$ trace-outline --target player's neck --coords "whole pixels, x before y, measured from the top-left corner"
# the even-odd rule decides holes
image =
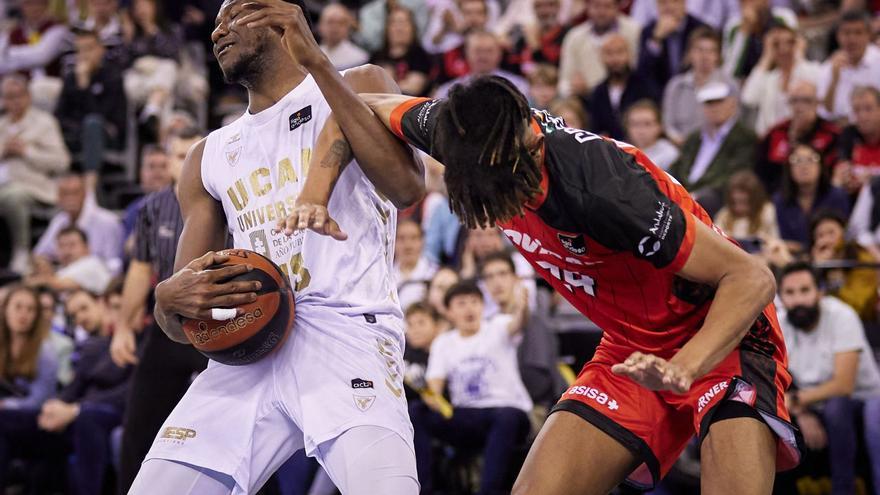
[[[248,100],[249,98],[248,111],[251,114],[256,114],[272,106],[300,84],[307,77],[307,73],[300,65],[295,65],[289,69],[281,71],[265,71],[261,76],[260,80],[246,86],[248,91]]]

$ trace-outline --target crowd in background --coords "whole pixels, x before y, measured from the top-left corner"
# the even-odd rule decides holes
[[[880,256],[880,142],[880,0],[345,0],[340,3],[305,0],[321,48],[340,71],[369,62],[385,68],[405,94],[442,97],[455,85],[488,73],[508,78],[537,107],[562,117],[567,125],[633,144],[687,188],[725,232],[778,273],[778,305],[795,386],[786,398],[810,454],[801,470],[777,480],[777,493],[880,493],[880,397],[878,295]],[[192,140],[242,114],[248,102],[241,88],[224,84],[209,39],[222,0],[0,0],[0,268],[0,348],[0,494],[7,485],[32,493],[112,494],[134,359],[120,358],[119,334],[134,335],[151,322],[148,298],[123,305],[122,278],[135,269],[154,284],[159,278],[139,254],[149,242],[137,237],[149,195],[170,194]],[[602,332],[544,284],[496,229],[465,230],[448,208],[440,164],[426,157],[428,196],[400,216],[395,253],[399,297],[407,324],[406,383],[423,494],[504,493],[550,408],[595,347]],[[317,465],[295,456],[266,490],[281,493],[334,493]],[[659,493],[689,493],[699,469],[692,445]],[[175,228],[153,227],[157,239],[174,240]]]

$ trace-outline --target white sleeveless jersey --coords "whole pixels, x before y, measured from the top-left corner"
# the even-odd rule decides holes
[[[209,194],[222,203],[235,247],[253,250],[271,258],[289,276],[296,293],[296,303],[330,306],[345,314],[374,313],[402,316],[393,279],[392,263],[397,217],[397,209],[377,191],[354,160],[344,169],[335,187],[328,206],[329,213],[348,235],[347,241],[340,241],[308,231],[295,233],[292,237],[271,232],[277,222],[290,211],[303,188],[312,154],[319,134],[332,111],[310,74],[294,89],[271,107],[256,114],[247,113],[234,122],[211,133],[207,138],[201,165],[202,182]]]

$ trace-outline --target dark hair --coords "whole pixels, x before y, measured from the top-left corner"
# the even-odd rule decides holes
[[[141,155],[142,159],[150,155],[155,154],[161,154],[167,156],[167,151],[162,147],[153,143],[149,143],[145,145],[141,151]]]
[[[869,31],[872,31],[872,24],[873,18],[867,11],[860,9],[851,9],[842,13],[837,25],[838,31],[842,25],[846,23],[852,23],[857,22],[862,23],[867,27]]]
[[[829,191],[832,185],[829,170],[825,165],[823,159],[822,154],[811,145],[803,142],[797,142],[792,145],[789,155],[789,159],[799,148],[808,148],[819,156],[818,166],[820,167],[820,175],[816,193],[817,197],[822,197]],[[792,178],[790,161],[786,161],[783,168],[782,196],[785,202],[792,204],[796,201],[799,193],[798,186]]]
[[[487,255],[481,260],[478,272],[482,278],[483,271],[489,263],[496,262],[502,262],[509,266],[512,272],[516,275],[516,267],[510,255],[504,251],[497,251]]]
[[[817,288],[820,286],[818,274],[810,263],[805,261],[796,261],[786,265],[780,270],[778,278],[778,283],[780,290],[783,282],[786,277],[791,274],[805,271],[809,273]]]
[[[82,26],[76,26],[71,29],[71,31],[76,38],[83,37],[90,37],[100,41],[100,36],[98,32],[94,30],[86,28]]]
[[[436,309],[426,302],[421,301],[412,304],[408,306],[405,312],[405,318],[409,318],[411,316],[415,314],[425,314],[434,321],[436,322],[440,320],[440,316]]]
[[[749,225],[748,229],[750,234],[756,234],[761,226],[761,216],[764,206],[767,201],[767,195],[766,190],[757,175],[750,170],[742,170],[733,174],[729,179],[726,186],[725,197],[725,202],[729,212],[733,202],[732,199],[734,191],[741,191],[747,193],[749,197],[749,212],[748,219]],[[733,219],[731,210],[730,224],[724,224],[727,222],[717,222],[722,229],[732,229],[732,223]]]
[[[88,237],[86,233],[81,229],[76,226],[72,225],[61,229],[56,236],[56,239],[58,239],[65,235],[74,234],[78,235],[82,240],[86,244],[88,244]]]
[[[490,226],[521,214],[525,203],[540,193],[541,170],[530,155],[523,141],[531,115],[526,98],[506,79],[495,76],[476,77],[470,84],[457,85],[452,88],[446,101],[440,105],[432,148],[445,166],[445,181],[449,195],[450,208],[467,228]]]
[[[413,34],[411,40],[410,38],[408,53],[418,42],[419,30],[412,10],[404,6],[398,4],[391,7],[391,2],[387,2],[387,10],[385,20],[385,25],[383,39],[383,46],[380,53],[390,58],[389,28],[390,18],[395,11],[400,11],[405,12],[412,28]]]
[[[193,125],[188,125],[180,129],[169,134],[168,139],[175,138],[182,140],[189,140],[198,138],[201,139],[205,134],[203,130],[197,126]]]
[[[722,40],[719,34],[714,30],[707,26],[700,26],[693,30],[687,40],[687,51],[693,49],[697,42],[703,40],[708,40],[716,43],[718,54],[720,58],[721,52]]]
[[[847,218],[837,210],[825,208],[815,213],[810,220],[810,224],[809,237],[811,246],[815,244],[815,230],[822,222],[829,221],[837,223],[845,233],[847,226]],[[844,259],[851,260],[858,260],[858,244],[853,242],[844,242],[843,251],[839,253]]]
[[[876,104],[880,105],[880,90],[872,86],[856,86],[851,92],[850,97],[851,101],[853,98],[867,94],[871,95],[874,99]]]
[[[424,235],[424,231],[422,227],[421,223],[412,218],[400,218],[397,223],[399,231],[401,225],[407,224],[411,224],[416,226],[418,230],[420,235],[422,236]]]
[[[0,302],[0,378],[8,381],[19,377],[32,378],[36,376],[39,362],[39,356],[42,344],[49,334],[49,322],[43,319],[41,315],[41,307],[37,290],[23,285],[15,285],[10,287],[5,297]],[[6,313],[13,295],[18,293],[26,293],[32,298],[36,305],[36,315],[28,330],[27,342],[18,358],[13,358],[11,348],[11,331],[6,320]]]
[[[456,297],[470,295],[474,295],[479,297],[482,302],[483,298],[483,295],[481,290],[473,280],[465,280],[458,282],[449,288],[444,296],[444,306],[449,307],[450,303]]]

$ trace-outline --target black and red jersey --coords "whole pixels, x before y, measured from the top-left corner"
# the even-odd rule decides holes
[[[524,214],[498,226],[542,277],[605,332],[600,350],[620,360],[637,350],[669,358],[701,328],[714,295],[714,288],[687,280],[677,275],[687,261],[694,245],[696,222],[701,222],[724,235],[678,182],[652,162],[636,147],[565,126],[564,121],[543,111],[533,110],[532,128],[544,135],[543,193],[528,204]],[[392,132],[430,154],[437,106],[444,100],[413,99],[397,108],[392,114]],[[742,344],[785,363],[784,343],[772,304],[759,317]]]

